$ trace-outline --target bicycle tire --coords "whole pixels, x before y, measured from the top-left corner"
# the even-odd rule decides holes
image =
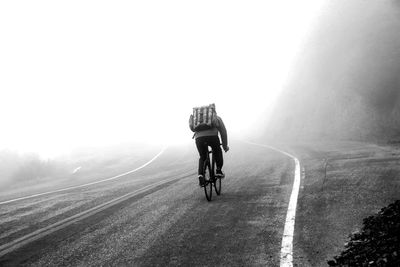
[[[213,186],[211,172],[211,167],[208,159],[205,164],[204,171],[204,178],[205,180],[204,189],[207,201],[211,201],[212,197],[212,188]]]
[[[214,180],[213,183],[216,194],[219,195],[221,194],[222,185],[221,180],[221,178],[219,178],[215,177],[215,174],[216,164],[214,156],[212,158],[212,171]]]

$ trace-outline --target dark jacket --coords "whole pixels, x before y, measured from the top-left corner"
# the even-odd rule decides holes
[[[222,120],[219,116],[217,116],[216,125],[216,127],[209,129],[200,131],[196,131],[194,135],[194,138],[197,138],[205,136],[214,136],[214,135],[218,136],[218,132],[219,132],[222,140],[222,144],[225,148],[228,144],[227,132],[224,124]]]

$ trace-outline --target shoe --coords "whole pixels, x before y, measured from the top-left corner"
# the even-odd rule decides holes
[[[225,175],[220,168],[219,171],[217,168],[215,176],[218,178],[222,178],[221,179],[225,177]]]
[[[204,177],[203,175],[198,175],[199,181],[199,185],[200,187],[204,187],[205,182]]]

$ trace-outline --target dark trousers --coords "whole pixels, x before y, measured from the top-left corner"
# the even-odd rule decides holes
[[[204,137],[200,137],[196,138],[196,145],[200,156],[198,170],[198,174],[200,174],[204,175],[203,170],[204,163],[207,157],[208,149],[208,145],[212,148],[216,163],[217,169],[221,169],[223,165],[223,157],[222,150],[220,144],[220,140],[218,136],[202,136]]]

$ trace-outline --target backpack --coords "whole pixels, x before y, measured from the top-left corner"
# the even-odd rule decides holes
[[[210,129],[216,127],[217,116],[215,108],[215,104],[211,104],[207,106],[195,107],[193,109],[193,113],[190,117],[189,124],[191,130],[195,132]]]

